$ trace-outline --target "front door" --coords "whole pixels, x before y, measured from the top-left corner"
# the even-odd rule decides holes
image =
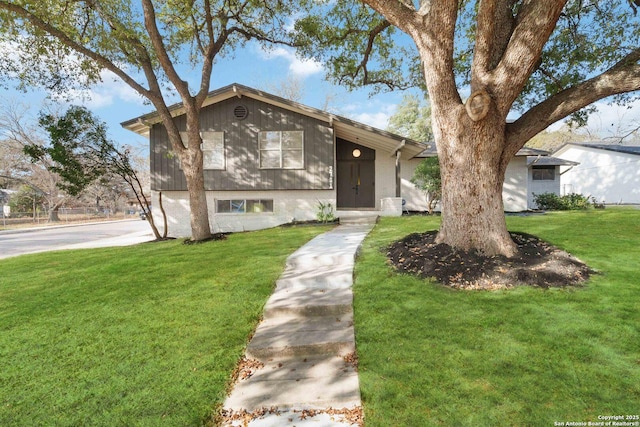
[[[337,144],[337,208],[375,208],[375,150],[343,140],[338,139]]]

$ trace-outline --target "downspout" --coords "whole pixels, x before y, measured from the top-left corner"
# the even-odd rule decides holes
[[[396,186],[395,197],[401,197],[401,161],[400,163],[401,155],[401,151],[405,144],[406,144],[406,140],[403,139],[399,145],[392,151],[392,156],[395,155],[395,166],[396,178],[395,176]]]
[[[401,150],[396,151],[396,192],[395,196],[399,198],[400,196],[401,198],[401,165],[400,160],[401,154]]]

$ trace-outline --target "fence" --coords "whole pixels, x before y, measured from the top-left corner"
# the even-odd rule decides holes
[[[120,219],[134,218],[138,216],[136,210],[129,210],[122,212],[112,213],[109,209],[99,210],[95,208],[61,208],[58,210],[57,217],[50,215],[50,212],[42,210],[36,210],[36,212],[19,212],[11,211],[7,216],[0,208],[0,227],[6,229],[26,227],[37,225],[50,225],[56,223],[68,223],[89,222]]]

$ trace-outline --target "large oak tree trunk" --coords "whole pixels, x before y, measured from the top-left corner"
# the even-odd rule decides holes
[[[502,161],[504,141],[504,120],[496,115],[477,123],[470,120],[463,107],[461,106],[454,111],[439,117],[435,121],[439,126],[437,137],[438,154],[440,162],[442,183],[442,224],[436,241],[463,250],[474,249],[486,255],[503,255],[510,257],[516,254],[517,249],[507,230],[502,195],[502,191],[506,168],[508,161]]]

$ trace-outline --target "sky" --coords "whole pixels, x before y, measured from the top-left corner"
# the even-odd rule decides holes
[[[331,112],[383,129],[387,127],[388,120],[402,99],[404,92],[395,92],[370,96],[371,88],[350,92],[342,87],[331,84],[325,79],[325,70],[321,64],[312,60],[302,60],[297,58],[293,50],[280,47],[267,52],[260,48],[258,44],[249,43],[232,58],[224,58],[216,62],[214,66],[210,86],[210,91],[234,83],[272,92],[289,80],[294,79],[302,85],[302,97],[300,103],[317,108],[324,109],[326,105]],[[144,144],[147,140],[122,128],[120,123],[155,110],[148,104],[132,89],[109,72],[103,72],[103,81],[88,92],[78,95],[70,102],[66,103],[60,100],[56,103],[64,107],[68,105],[84,105],[108,125],[110,138],[122,144]],[[43,109],[46,103],[55,104],[43,90],[31,89],[24,93],[14,90],[5,91],[1,99],[16,101],[29,106],[34,117]],[[186,79],[193,88],[199,86],[199,70],[194,70]],[[176,103],[180,101],[177,96],[170,99],[169,103]]]
[[[339,86],[334,85],[325,80],[325,71],[322,64],[311,60],[301,60],[291,49],[279,47],[267,52],[256,43],[249,43],[231,58],[225,58],[215,63],[209,90],[236,83],[268,91],[283,84],[289,79],[296,79],[302,85],[302,104],[322,109],[328,104],[332,112],[383,130],[387,127],[389,118],[395,111],[405,92],[382,93],[371,96],[371,88],[366,88],[351,92]],[[129,87],[109,73],[104,73],[102,83],[95,86],[92,90],[68,104],[84,105],[108,125],[109,137],[120,144],[143,146],[147,144],[147,140],[122,128],[120,123],[152,111],[152,106],[144,103],[143,99]],[[588,131],[595,139],[622,134],[630,128],[640,126],[640,101],[633,103],[630,108],[610,106],[605,102],[598,102],[599,113],[590,117]],[[51,102],[42,90],[30,90],[25,93],[10,90],[2,95],[3,100],[14,100],[29,106],[34,118],[47,102]],[[197,69],[187,79],[194,87],[199,83]],[[550,130],[559,129],[561,123],[550,126]],[[177,96],[169,102],[180,102]]]

